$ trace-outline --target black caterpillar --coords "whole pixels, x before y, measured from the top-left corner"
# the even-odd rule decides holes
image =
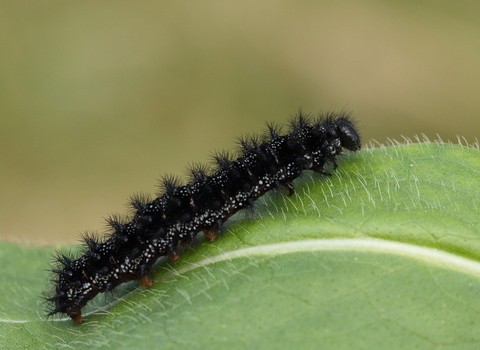
[[[61,253],[57,253],[55,267],[50,271],[54,272],[52,295],[46,299],[52,306],[47,316],[59,313],[68,314],[77,324],[83,321],[81,309],[99,293],[110,291],[124,282],[135,280],[148,287],[153,284],[149,276],[153,265],[159,257],[167,256],[175,262],[178,258],[176,251],[178,244],[189,245],[198,233],[202,230],[206,237],[213,241],[224,222],[238,211],[252,206],[254,201],[270,190],[285,187],[291,196],[294,192],[292,182],[305,170],[312,170],[324,175],[331,175],[323,167],[328,161],[337,167],[336,157],[343,153],[343,149],[357,152],[361,147],[360,137],[352,120],[347,113],[328,113],[315,119],[300,113],[290,121],[289,132],[281,136],[279,126],[267,124],[267,135],[241,138],[239,156],[235,161],[227,154],[214,154],[215,165],[211,170],[206,166],[195,166],[190,168],[190,183],[180,186],[178,181],[170,178],[162,179],[163,193],[150,202],[140,198],[132,199],[131,203],[135,210],[134,216],[124,221],[112,218],[107,220],[112,229],[105,239],[100,240],[88,234],[84,238],[86,245],[82,256],[73,259]]]

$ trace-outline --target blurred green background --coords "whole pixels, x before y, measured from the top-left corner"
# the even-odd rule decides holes
[[[115,212],[125,213],[128,196],[137,192],[155,193],[157,180],[164,173],[183,174],[186,164],[207,161],[213,150],[232,149],[236,136],[261,130],[266,120],[283,123],[301,107],[306,112],[352,110],[366,143],[372,139],[382,142],[423,133],[434,140],[437,134],[454,142],[459,133],[471,144],[479,134],[480,50],[480,3],[475,1],[256,1],[150,1],[136,2],[114,1],[7,1],[0,11],[0,141],[0,239],[53,245],[74,243],[83,231],[104,228],[102,217]]]

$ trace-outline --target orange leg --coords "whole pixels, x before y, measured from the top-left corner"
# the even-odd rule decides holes
[[[173,251],[168,254],[168,258],[173,262],[177,262],[179,259],[179,255],[174,251]]]
[[[138,280],[139,283],[146,287],[147,287],[147,288],[152,286],[153,282],[150,277],[146,276]]]
[[[215,241],[215,240],[217,237],[217,231],[211,230],[205,230],[203,231],[206,238],[211,242]]]
[[[83,319],[80,311],[76,316],[71,319],[76,323],[82,323],[83,321]]]

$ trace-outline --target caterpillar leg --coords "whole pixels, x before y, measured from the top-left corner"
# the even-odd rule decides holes
[[[153,284],[153,282],[151,278],[147,276],[145,276],[138,280],[139,283],[148,288],[149,286],[150,288]]]
[[[72,317],[72,320],[76,323],[81,323],[83,322],[83,318],[80,310],[76,315]]]
[[[311,169],[318,173],[323,175],[330,176],[331,176],[331,173],[326,170],[322,167],[322,168]]]
[[[177,252],[173,250],[172,251],[168,253],[168,257],[170,261],[175,262],[177,262],[179,260],[179,256]]]
[[[295,190],[292,184],[290,183],[283,185],[288,191],[289,192],[288,195],[290,196],[294,194],[295,192]]]
[[[217,237],[217,231],[215,230],[203,230],[205,237],[211,242],[215,241],[215,240]]]

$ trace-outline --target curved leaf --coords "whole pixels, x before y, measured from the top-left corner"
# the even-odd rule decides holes
[[[277,194],[267,195],[259,201],[254,214],[240,215],[232,220],[223,236],[213,243],[202,243],[185,252],[180,262],[172,266],[160,263],[154,277],[155,285],[147,290],[130,282],[114,295],[97,298],[87,310],[85,323],[77,325],[66,319],[45,320],[39,294],[46,286],[47,266],[52,250],[27,248],[5,243],[0,246],[0,260],[2,264],[0,342],[3,348],[163,348],[230,348],[439,349],[477,349],[480,345],[480,230],[479,206],[480,154],[478,150],[447,144],[410,144],[362,151],[349,156],[329,178],[309,173],[295,182],[296,194],[292,196]]]

